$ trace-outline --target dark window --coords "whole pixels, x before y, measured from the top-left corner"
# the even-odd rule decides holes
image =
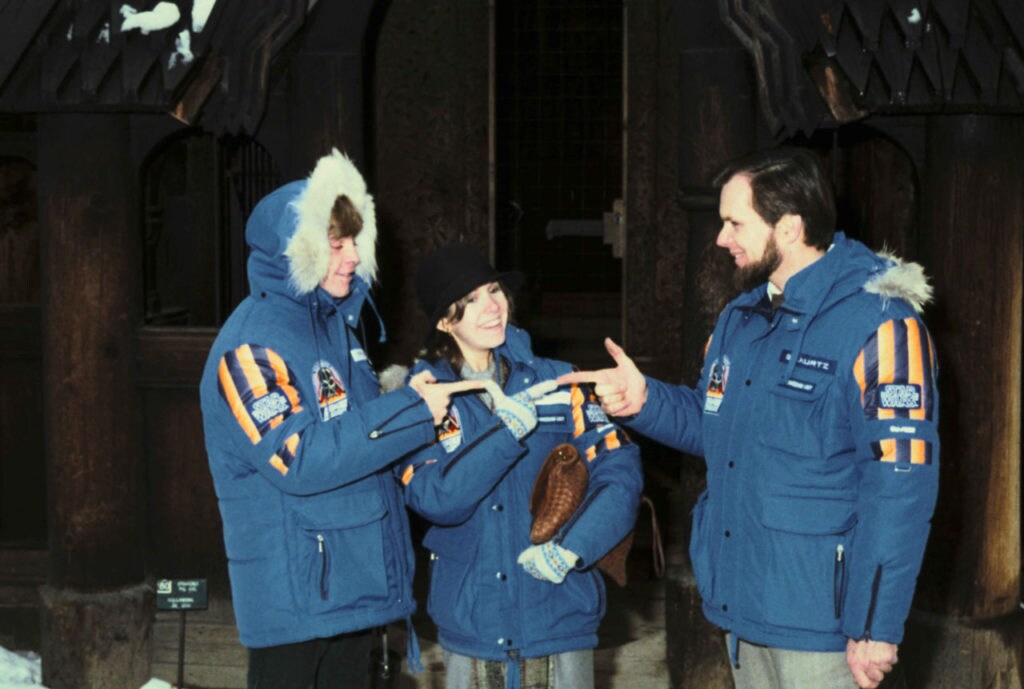
[[[244,236],[245,222],[258,200],[278,186],[278,174],[269,155],[258,143],[246,138],[216,138],[208,134],[190,132],[163,143],[149,158],[143,168],[144,290],[146,325],[219,326],[248,291],[245,267],[246,251]]]

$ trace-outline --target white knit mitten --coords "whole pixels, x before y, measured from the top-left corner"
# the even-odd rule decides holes
[[[562,583],[567,573],[579,562],[579,556],[550,540],[542,544],[530,546],[518,556],[517,562],[523,566],[527,573],[540,580],[545,580],[557,584]]]

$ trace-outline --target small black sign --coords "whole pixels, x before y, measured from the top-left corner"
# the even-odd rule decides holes
[[[161,579],[156,581],[156,607],[160,610],[203,610],[207,608],[207,579],[193,579],[179,580]]]

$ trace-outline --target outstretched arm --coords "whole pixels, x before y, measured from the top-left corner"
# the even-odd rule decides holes
[[[616,363],[616,367],[592,371],[580,371],[562,375],[557,379],[558,385],[586,383],[592,384],[595,393],[601,401],[602,408],[607,414],[615,416],[631,416],[639,413],[647,401],[647,384],[646,379],[623,349],[608,337],[604,342],[607,351]]]
[[[547,380],[509,397],[492,381],[480,381],[491,396],[495,406],[495,422],[475,436],[463,438],[460,445],[449,450],[440,442],[403,460],[401,474],[407,505],[436,524],[457,524],[470,517],[478,504],[527,451],[520,441],[537,426],[537,417],[534,402],[555,389],[555,381]]]
[[[430,410],[435,426],[439,425],[446,415],[452,395],[472,390],[483,389],[484,381],[465,380],[447,383],[438,383],[433,375],[428,371],[424,370],[410,378],[409,387],[419,394]]]

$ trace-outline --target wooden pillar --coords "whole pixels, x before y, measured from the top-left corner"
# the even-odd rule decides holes
[[[143,538],[145,533],[139,407],[134,376],[134,330],[140,323],[142,307],[140,241],[135,194],[137,175],[129,162],[128,119],[119,115],[43,115],[38,120],[40,217],[42,270],[44,405],[49,523],[49,585],[43,590],[43,682],[52,689],[68,687],[136,688],[148,679],[148,645],[150,620],[144,588]]]
[[[935,614],[918,616],[919,638],[908,634],[910,656],[930,688],[979,686],[1021,687],[1024,617],[1019,609],[1021,590],[1021,419],[1022,267],[1024,248],[1024,120],[1019,116],[930,116],[921,239],[936,288],[936,304],[927,317],[938,351],[940,373],[942,461],[940,495],[925,565],[921,574],[917,604]],[[922,646],[919,658],[914,643]]]

